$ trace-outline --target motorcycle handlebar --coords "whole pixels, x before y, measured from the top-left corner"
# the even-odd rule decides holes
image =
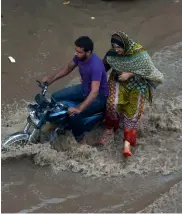
[[[48,83],[46,82],[42,83],[38,80],[35,81],[39,84],[38,85],[42,90],[42,95],[44,96],[46,93],[48,87]]]
[[[47,91],[48,85],[48,84],[49,83],[45,82],[42,83],[38,80],[35,81],[39,84],[38,85],[42,90],[42,94],[44,97]],[[65,110],[68,110],[68,106],[63,104],[64,103],[57,103],[55,99],[54,101],[57,106],[63,107]]]
[[[46,87],[48,87],[48,83],[46,82],[41,83],[39,80],[36,80],[36,82],[37,82],[39,87],[43,89]]]

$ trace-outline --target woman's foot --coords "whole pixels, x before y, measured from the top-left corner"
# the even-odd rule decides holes
[[[124,149],[123,154],[127,157],[131,156],[132,154],[130,148],[131,147],[129,142],[125,140],[124,143]]]
[[[86,145],[87,143],[86,138],[85,140],[85,136],[79,143],[82,145]]]
[[[104,132],[104,133],[101,138],[99,142],[94,145],[96,146],[103,145],[107,144],[112,136],[114,136],[114,132],[113,129],[106,129]]]

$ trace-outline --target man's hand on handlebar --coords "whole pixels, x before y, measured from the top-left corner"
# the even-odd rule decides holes
[[[48,87],[48,83],[46,82],[41,82],[38,80],[35,81],[38,83],[38,84],[40,88],[45,89],[43,88]]]
[[[42,83],[47,83],[49,86],[50,81],[48,76],[45,76],[44,78],[43,76]]]
[[[81,113],[81,109],[78,107],[72,107],[68,109],[69,115],[72,116],[75,114],[80,114]]]

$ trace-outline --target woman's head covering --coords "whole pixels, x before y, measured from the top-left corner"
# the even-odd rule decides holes
[[[163,80],[163,75],[155,66],[151,58],[148,53],[143,47],[143,46],[131,39],[130,39],[126,33],[119,31],[115,33],[114,33],[111,38],[111,42],[113,42],[121,47],[123,45],[124,52],[124,56],[121,56],[116,53],[113,49],[109,50],[106,55],[107,62],[113,70],[115,70],[119,72],[131,72],[142,77],[152,81],[161,83]]]
[[[118,31],[114,33],[111,37],[111,44],[116,44],[123,48],[124,50],[124,54],[126,55],[131,54],[131,52],[136,44],[138,45],[138,44],[128,37],[128,35],[124,32]],[[137,48],[142,48],[141,44],[140,47]]]
[[[123,41],[118,35],[114,34],[111,38],[111,44],[113,45],[117,45],[122,48],[124,49],[124,45]]]

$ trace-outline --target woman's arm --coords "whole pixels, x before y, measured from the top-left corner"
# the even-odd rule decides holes
[[[109,64],[108,64],[106,59],[107,53],[106,54],[103,59],[103,61],[105,68],[106,72],[108,72],[111,68]]]

